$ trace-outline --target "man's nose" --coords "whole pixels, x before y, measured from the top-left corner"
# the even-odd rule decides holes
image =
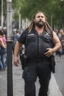
[[[42,17],[40,15],[39,19],[42,20]]]
[[[39,18],[39,21],[42,21],[42,18]]]

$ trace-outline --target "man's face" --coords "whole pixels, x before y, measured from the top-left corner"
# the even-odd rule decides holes
[[[34,21],[36,26],[40,28],[44,26],[46,20],[44,14],[42,13],[37,13],[35,17],[35,20]]]

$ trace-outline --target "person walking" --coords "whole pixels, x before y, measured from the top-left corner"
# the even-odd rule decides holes
[[[51,76],[51,71],[53,71],[53,63],[54,59],[52,59],[53,55],[54,51],[55,52],[61,48],[61,44],[59,39],[55,32],[54,33],[52,29],[49,25],[45,16],[43,12],[39,11],[33,16],[33,17],[32,21],[29,27],[22,33],[20,37],[16,43],[14,51],[14,63],[17,67],[19,63],[19,61],[18,54],[21,46],[24,44],[25,46],[25,54],[27,58],[26,59],[25,65],[23,73],[23,77],[25,84],[25,96],[36,96],[36,88],[35,83],[37,79],[38,76],[39,79],[40,87],[39,91],[39,95],[37,96],[48,96],[48,89],[49,83]]]
[[[1,70],[5,70],[6,66],[4,59],[4,56],[6,52],[6,39],[2,30],[0,30],[0,62],[1,60],[0,64]]]

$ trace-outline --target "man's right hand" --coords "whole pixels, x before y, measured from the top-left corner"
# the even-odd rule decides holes
[[[18,57],[14,57],[14,62],[15,66],[18,66],[19,62],[19,61]]]

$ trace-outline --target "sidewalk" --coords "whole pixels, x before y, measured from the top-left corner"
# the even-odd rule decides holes
[[[24,96],[24,82],[22,78],[22,70],[20,64],[19,67],[16,67],[14,64],[13,66],[13,96]],[[0,96],[7,96],[7,71],[1,71],[0,74]],[[49,89],[49,93],[48,91],[49,95],[50,96],[62,96],[62,94],[59,89],[55,79],[54,74],[52,74],[51,77]],[[39,84],[37,79],[36,86],[36,94],[37,92],[36,96],[38,96]]]
[[[55,79],[54,74],[51,74],[51,78],[49,88],[49,96],[63,96],[59,89],[59,88]]]

